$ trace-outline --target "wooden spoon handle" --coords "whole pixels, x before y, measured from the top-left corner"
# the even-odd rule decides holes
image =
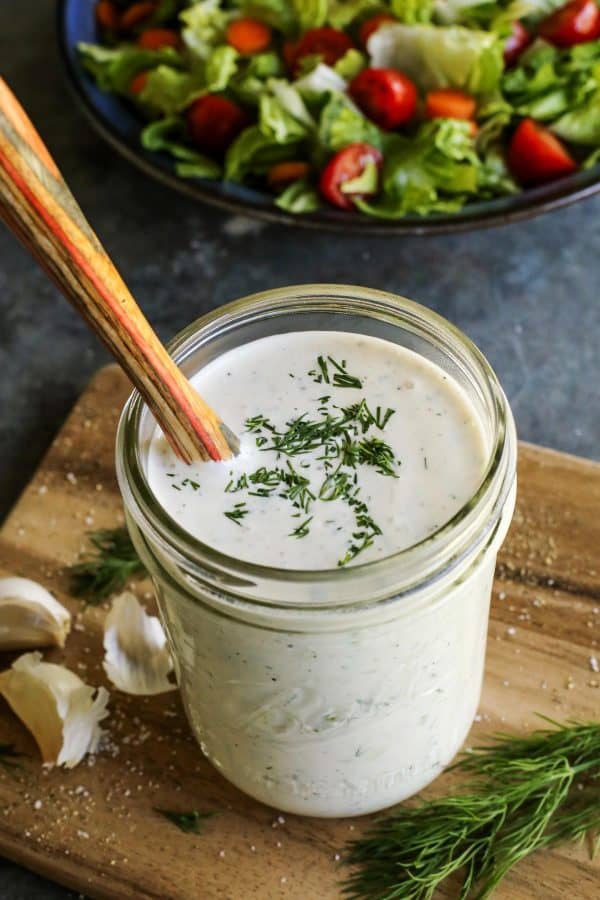
[[[66,296],[110,349],[144,398],[177,454],[188,463],[196,458],[219,460],[230,458],[238,449],[237,440],[212,409],[200,398],[170,357],[136,303],[70,192],[42,140],[8,86],[0,78],[0,216],[33,254]]]

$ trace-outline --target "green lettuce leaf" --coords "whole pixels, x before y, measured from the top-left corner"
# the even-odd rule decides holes
[[[563,114],[560,118],[551,125],[551,131],[560,138],[571,143],[593,146],[600,145],[600,86],[584,104]]]
[[[284,210],[297,214],[312,212],[320,208],[322,204],[318,193],[314,186],[304,179],[301,179],[289,185],[274,201],[277,206]]]
[[[320,63],[308,73],[297,79],[294,84],[303,97],[310,101],[317,100],[327,93],[334,92],[344,92],[347,87],[346,79],[341,76],[335,69],[323,63]]]
[[[271,78],[280,76],[284,74],[283,64],[279,56],[274,52],[265,52],[250,57],[246,60],[239,61],[238,68],[238,73],[230,82],[229,87],[241,101],[254,106],[258,105],[259,98],[266,88],[266,82]]]
[[[434,0],[391,0],[391,12],[402,22],[406,24],[429,24],[432,20],[435,5]],[[441,5],[446,6],[445,2]]]
[[[237,69],[239,54],[234,48],[228,45],[223,45],[215,48],[211,53],[206,60],[204,71],[206,92],[219,92],[225,90],[236,73]]]
[[[315,28],[323,26],[327,20],[328,12],[328,0],[292,0],[292,6],[301,31],[305,31]]]
[[[330,0],[328,16],[328,23],[335,28],[343,30],[354,23],[357,19],[365,19],[372,15],[387,11],[385,2],[381,2],[381,0]]]
[[[177,159],[176,168],[177,174],[183,177],[197,177],[215,179],[221,177],[222,173],[221,168],[215,161],[199,153],[184,143],[187,137],[185,124],[180,116],[172,116],[152,123],[145,127],[141,135],[141,144],[148,150],[166,152]]]
[[[255,18],[266,23],[275,29],[287,35],[294,33],[297,29],[296,11],[291,0],[239,0],[239,5],[243,15]],[[309,1],[312,7],[314,2]]]
[[[318,131],[320,144],[330,153],[336,152],[352,143],[359,142],[365,142],[381,150],[382,144],[382,132],[355,107],[343,93],[334,92],[322,110],[319,121]]]
[[[278,143],[262,131],[259,125],[254,125],[245,129],[228,149],[225,159],[225,178],[237,182],[242,182],[249,176],[264,176],[275,163],[291,159],[304,158],[307,152],[302,150],[302,144],[292,139],[288,142]]]
[[[567,113],[576,113],[590,104],[594,106],[592,99],[600,87],[600,42],[582,44],[567,50],[560,50],[538,39],[522,56],[518,66],[505,73],[502,84],[503,92],[518,114],[532,117],[541,122],[552,122]]]
[[[368,62],[366,56],[361,52],[355,48],[351,48],[334,64],[333,68],[336,73],[346,80],[349,81],[367,66]]]
[[[222,9],[220,0],[200,0],[181,12],[179,18],[182,25],[182,39],[193,55],[201,59],[209,57],[215,47],[224,42],[226,27],[233,17],[232,13]]]
[[[161,65],[151,71],[144,87],[138,97],[139,101],[155,111],[169,116],[187,107],[197,98],[207,93],[224,91],[236,71],[238,54],[233,48],[225,45],[215,48],[205,62],[193,72],[176,70],[169,66]]]
[[[423,124],[413,139],[395,134],[387,139],[380,197],[373,201],[356,200],[357,205],[364,213],[385,218],[398,218],[413,213],[424,215],[434,212],[450,212],[461,208],[469,197],[477,194],[479,188],[481,163],[478,157],[466,122],[447,119],[441,119]]]
[[[489,32],[470,29],[460,26],[438,27],[426,25],[409,25],[397,24],[380,29],[371,36],[368,46],[372,66],[384,68],[390,67],[399,69],[411,77],[423,91],[441,87],[455,87],[476,95],[493,92],[499,84],[503,69],[503,46],[497,35]]]
[[[79,42],[78,49],[83,66],[94,78],[100,90],[128,95],[130,83],[137,74],[164,64],[177,69],[183,67],[183,58],[174,48],[163,48],[159,50],[148,50],[129,44],[113,48]]]

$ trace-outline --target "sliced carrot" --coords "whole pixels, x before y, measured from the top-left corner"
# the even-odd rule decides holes
[[[149,72],[147,71],[142,71],[135,76],[131,81],[129,85],[129,92],[134,96],[139,95],[143,90],[146,85],[148,80]]]
[[[138,46],[150,50],[157,50],[166,47],[171,47],[176,48],[180,46],[180,39],[178,34],[174,30],[163,28],[152,28],[142,32],[137,41]]]
[[[151,16],[152,16],[156,9],[157,3],[152,0],[141,0],[141,2],[136,2],[125,10],[120,17],[120,28],[125,31],[131,30]]]
[[[301,161],[288,161],[275,164],[269,169],[267,176],[268,184],[275,189],[280,189],[298,180],[306,177],[310,171],[310,166],[307,162]]]
[[[111,0],[99,0],[95,7],[95,14],[96,20],[100,27],[108,30],[115,31],[119,28],[120,20],[118,8]]]
[[[427,94],[425,105],[425,115],[429,118],[440,118],[473,119],[476,109],[476,102],[474,98],[464,92],[453,89],[438,89]]]
[[[229,44],[242,54],[253,54],[265,50],[271,42],[272,36],[271,28],[263,22],[249,17],[235,19],[227,26],[226,37]]]

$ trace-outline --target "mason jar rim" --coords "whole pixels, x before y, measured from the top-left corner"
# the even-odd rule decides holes
[[[295,585],[333,585],[341,589],[353,585],[352,599],[337,601],[341,607],[359,602],[360,590],[375,591],[384,600],[420,587],[444,573],[450,565],[455,567],[488,540],[514,482],[515,452],[512,419],[509,406],[493,369],[473,342],[446,318],[407,298],[364,287],[333,284],[303,284],[254,293],[201,316],[176,335],[166,348],[180,366],[191,353],[249,322],[294,314],[329,313],[379,319],[393,326],[401,326],[425,339],[433,337],[453,361],[459,356],[477,378],[479,388],[488,394],[488,411],[492,416],[493,437],[485,470],[476,491],[460,510],[431,534],[408,547],[372,561],[328,569],[284,569],[252,563],[224,553],[187,533],[158,502],[146,477],[139,439],[143,415],[149,411],[135,389],[126,403],[119,422],[116,452],[117,474],[124,501],[142,531],[150,529],[153,538],[192,579],[198,571],[209,574],[235,594],[237,586],[246,601],[244,586],[255,582]],[[259,604],[289,609],[293,604],[283,601],[260,599]],[[311,608],[330,607],[330,602],[315,604],[308,601],[298,605]]]

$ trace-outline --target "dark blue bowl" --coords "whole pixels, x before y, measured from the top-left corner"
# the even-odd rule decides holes
[[[144,123],[132,107],[120,98],[100,91],[79,61],[76,45],[80,42],[96,42],[97,34],[94,13],[95,0],[61,0],[58,4],[58,28],[60,47],[66,65],[69,81],[84,112],[102,136],[124,156],[153,177],[202,202],[213,204],[230,211],[284,224],[367,234],[424,235],[463,231],[504,224],[543,213],[591,196],[600,190],[600,166],[561,179],[544,186],[528,190],[518,195],[471,204],[454,214],[423,217],[409,216],[397,221],[382,221],[359,214],[326,209],[309,214],[294,215],[284,212],[273,204],[272,196],[234,183],[197,179],[183,179],[176,174],[172,159],[164,153],[147,151],[141,146],[139,136]]]

